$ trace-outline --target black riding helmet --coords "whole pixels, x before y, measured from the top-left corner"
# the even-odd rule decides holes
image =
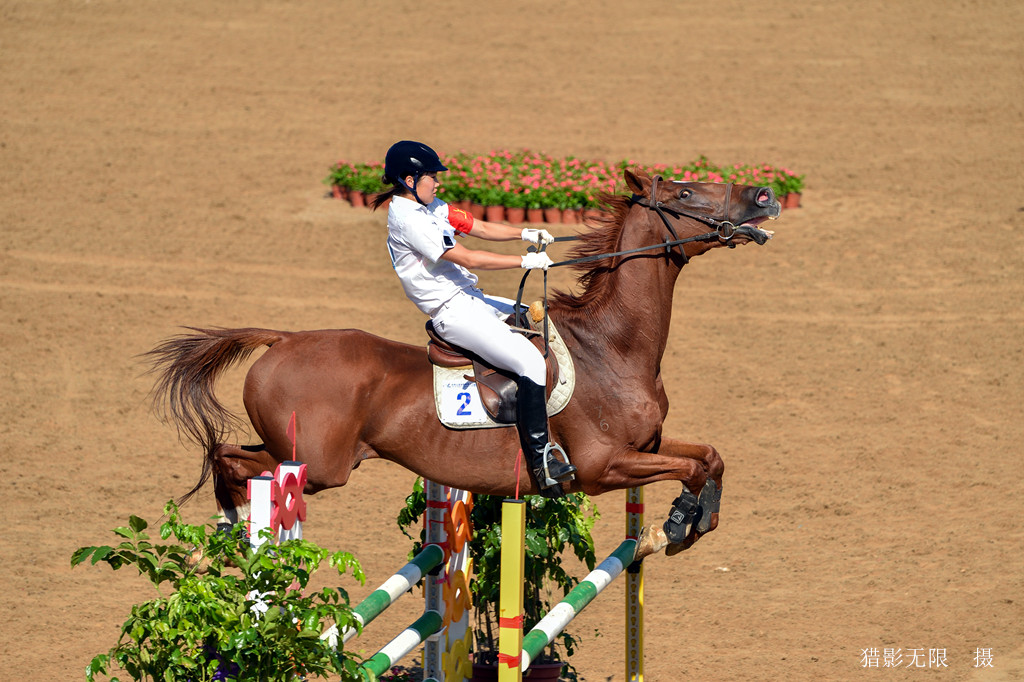
[[[419,202],[415,189],[415,185],[421,176],[427,173],[445,171],[449,170],[441,162],[436,152],[428,146],[422,143],[413,141],[400,141],[390,147],[385,158],[384,181],[404,187],[412,193],[414,198]],[[414,177],[413,187],[406,186],[404,178],[410,175]]]

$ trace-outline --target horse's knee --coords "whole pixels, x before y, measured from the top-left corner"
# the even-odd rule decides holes
[[[705,461],[707,465],[708,474],[720,488],[725,467],[724,462],[718,452],[713,446],[707,445],[707,453],[705,457]]]

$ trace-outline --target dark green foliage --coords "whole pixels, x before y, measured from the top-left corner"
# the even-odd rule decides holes
[[[116,682],[111,670],[123,670],[131,679],[170,682],[227,680],[250,681],[287,681],[340,675],[343,680],[368,679],[357,670],[359,662],[341,650],[333,651],[319,635],[333,623],[340,628],[355,624],[346,591],[337,587],[306,593],[306,586],[325,558],[341,577],[348,569],[360,583],[366,580],[358,563],[349,552],[331,553],[308,541],[266,542],[254,552],[239,523],[230,534],[182,522],[175,504],[169,502],[165,508],[167,520],[160,528],[161,543],[151,541],[146,520],[132,515],[127,526],[113,531],[125,540],[116,546],[82,547],[72,554],[71,565],[105,562],[115,570],[131,565],[154,584],[158,597],[133,607],[116,645],[107,653],[96,656],[85,669],[88,681],[101,674]],[[266,609],[261,615],[256,595],[261,595]],[[202,553],[202,562],[192,561],[195,550]]]

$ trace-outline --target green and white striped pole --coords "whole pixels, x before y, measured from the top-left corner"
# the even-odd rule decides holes
[[[444,558],[444,550],[438,545],[427,545],[407,564],[384,583],[353,609],[353,615],[363,627],[377,617],[401,596],[419,582],[423,575],[442,563]],[[344,630],[341,641],[348,642],[358,632],[354,627]]]
[[[627,539],[607,558],[590,573],[531,630],[523,639],[521,670],[525,672],[532,662],[575,617],[590,602],[628,566],[632,563],[636,545],[636,539]]]
[[[436,633],[442,628],[443,620],[441,614],[435,611],[426,611],[418,619],[360,667],[364,669],[371,671],[378,677],[388,671],[391,667],[424,641],[428,637]]]

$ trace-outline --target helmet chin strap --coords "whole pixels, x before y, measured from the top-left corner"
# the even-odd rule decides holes
[[[400,178],[399,181],[404,188],[410,191],[415,201],[423,206],[428,206],[419,197],[415,187],[418,183],[419,179],[422,177],[421,174],[416,174],[412,176],[413,178],[413,187],[409,187],[405,182],[404,178]]]

